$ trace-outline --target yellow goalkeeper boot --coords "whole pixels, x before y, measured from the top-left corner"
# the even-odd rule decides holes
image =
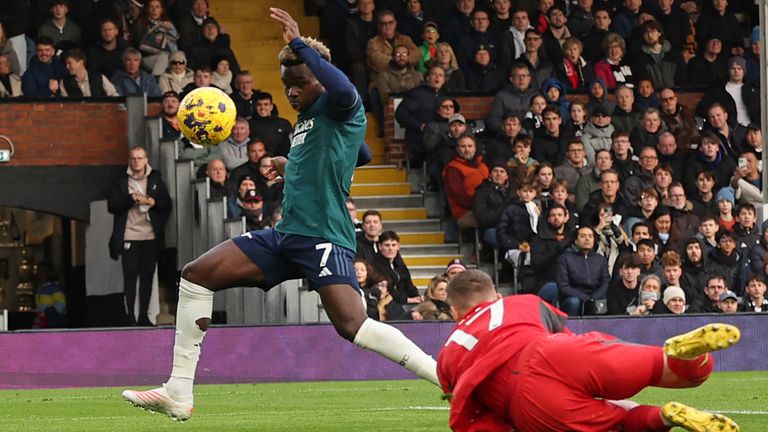
[[[706,353],[725,349],[733,345],[739,341],[740,337],[740,330],[733,325],[717,323],[711,323],[703,326],[684,334],[672,337],[666,340],[663,349],[668,356],[681,359],[692,359]]]
[[[661,407],[661,416],[668,422],[675,426],[681,427],[688,431],[695,432],[739,432],[740,429],[737,423],[725,416],[698,410],[687,406],[678,402],[670,402]]]

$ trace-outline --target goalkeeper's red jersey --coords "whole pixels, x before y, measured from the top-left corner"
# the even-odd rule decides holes
[[[451,428],[458,431],[482,430],[487,431],[508,431],[513,428],[497,416],[487,411],[473,396],[474,390],[500,366],[514,360],[529,343],[559,332],[571,333],[565,326],[566,315],[534,295],[518,295],[480,304],[467,313],[458,323],[441,350],[438,359],[438,376],[444,392],[452,395],[450,421]]]

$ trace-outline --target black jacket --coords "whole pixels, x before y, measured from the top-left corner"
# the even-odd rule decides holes
[[[555,270],[556,280],[561,297],[577,297],[584,301],[592,299],[603,299],[607,297],[608,286],[610,279],[607,258],[592,251],[586,254],[573,248],[565,251],[557,260]]]
[[[479,228],[483,229],[494,228],[498,226],[502,216],[504,209],[508,206],[515,195],[513,189],[509,183],[505,186],[498,185],[487,179],[476,189],[473,201],[473,213],[478,223]]]
[[[374,258],[373,264],[376,271],[388,280],[389,290],[395,302],[401,304],[406,304],[408,298],[418,296],[418,291],[412,281],[410,273],[405,263],[399,254],[391,265],[389,260],[379,253]]]
[[[123,247],[124,237],[127,221],[128,210],[135,204],[128,190],[128,174],[123,174],[112,184],[108,199],[108,211],[114,215],[113,230],[109,240],[110,258],[117,260]],[[147,195],[155,200],[155,205],[149,209],[150,222],[154,232],[156,248],[158,252],[165,248],[164,237],[164,231],[166,222],[171,209],[172,202],[159,171],[152,170],[147,178]]]
[[[538,235],[534,237],[531,243],[531,267],[536,276],[536,283],[538,287],[542,286],[545,282],[551,282],[555,280],[554,272],[552,272],[552,266],[573,241],[573,229],[571,223],[566,223],[563,230],[563,240],[557,241],[555,230],[547,222],[544,215],[540,220],[538,226]]]
[[[514,198],[503,212],[497,230],[497,241],[500,249],[504,250],[515,249],[519,249],[521,242],[530,242],[535,235],[531,227],[529,215],[524,203],[519,198]]]

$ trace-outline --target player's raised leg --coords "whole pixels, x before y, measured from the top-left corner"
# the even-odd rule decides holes
[[[399,330],[389,325],[368,318],[362,306],[358,292],[349,285],[331,285],[319,288],[318,292],[329,318],[335,327],[339,335],[361,347],[378,353],[390,360],[397,363],[421,377],[439,386],[435,360],[425,353]]]
[[[242,251],[231,239],[216,246],[183,268],[179,291],[176,331],[173,353],[173,368],[169,380],[161,387],[147,391],[125,390],[122,395],[128,401],[141,408],[164,413],[176,420],[187,420],[193,412],[193,386],[196,368],[200,355],[202,341],[210,324],[214,292],[220,290],[237,286],[251,286],[260,285],[264,278],[262,271]]]

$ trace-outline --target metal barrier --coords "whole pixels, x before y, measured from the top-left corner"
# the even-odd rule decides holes
[[[194,225],[193,210],[193,196],[191,188],[191,183],[194,178],[194,169],[192,161],[186,160],[177,160],[175,164],[175,172],[176,194],[173,208],[174,208],[177,238],[177,270],[181,270],[184,264],[191,261],[195,258],[193,247],[193,241],[191,233]]]

